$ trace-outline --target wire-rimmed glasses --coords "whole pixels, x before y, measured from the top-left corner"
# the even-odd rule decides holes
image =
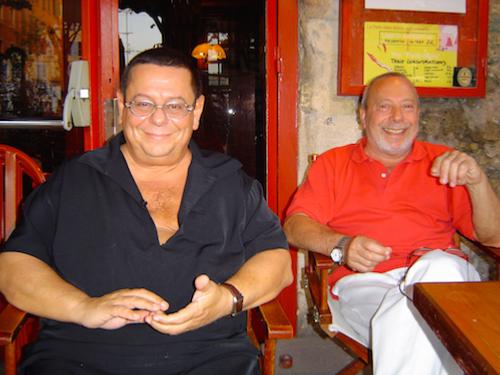
[[[157,109],[162,109],[165,115],[170,119],[178,120],[183,118],[193,111],[195,107],[193,102],[193,105],[189,105],[180,99],[173,100],[161,105],[156,104],[149,100],[142,99],[138,100],[134,100],[123,103],[127,109],[129,109],[132,114],[138,117],[148,117],[154,114]]]

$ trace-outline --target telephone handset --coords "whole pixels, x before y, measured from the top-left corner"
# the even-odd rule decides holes
[[[83,127],[90,126],[90,100],[89,77],[89,71],[88,62],[83,60],[77,60],[70,63],[70,75],[67,94],[64,102],[63,115],[63,128],[68,131],[72,129],[73,126],[78,127]]]

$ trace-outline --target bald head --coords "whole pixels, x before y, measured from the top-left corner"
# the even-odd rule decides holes
[[[400,79],[406,83],[414,94],[418,105],[419,105],[419,99],[417,91],[415,87],[411,81],[403,74],[395,72],[389,72],[378,76],[372,79],[365,88],[362,95],[361,104],[360,104],[362,109],[366,110],[369,101],[372,94],[376,89],[376,87],[388,79],[395,78]]]

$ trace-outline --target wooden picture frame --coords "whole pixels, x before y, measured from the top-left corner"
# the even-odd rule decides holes
[[[417,87],[418,94],[423,97],[484,97],[486,90],[487,51],[488,33],[488,0],[466,0],[466,14],[434,12],[364,9],[365,0],[340,0],[339,52],[338,95],[360,95],[363,90],[364,23],[368,21],[375,22],[419,23],[458,26],[458,53],[457,60],[458,66],[475,68],[475,85],[471,87]]]

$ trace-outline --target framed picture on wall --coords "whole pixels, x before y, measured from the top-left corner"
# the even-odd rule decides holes
[[[391,71],[403,73],[415,84],[420,95],[426,97],[483,97],[485,93],[488,25],[488,0],[405,1],[377,0],[341,0],[340,18],[339,47],[340,62],[339,66],[338,85],[339,95],[360,95],[365,85],[375,76]]]

